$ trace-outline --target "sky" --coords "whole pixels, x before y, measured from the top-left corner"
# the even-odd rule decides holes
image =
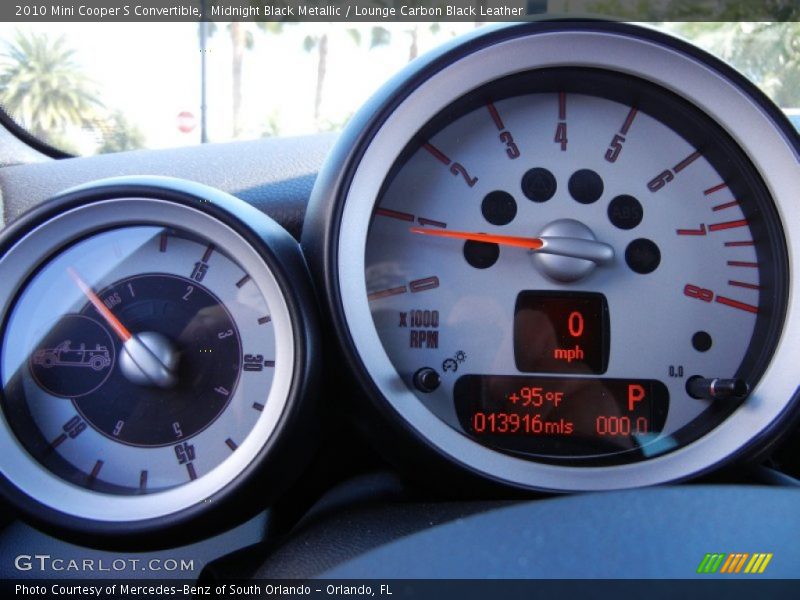
[[[305,36],[329,35],[329,57],[320,121],[322,127],[342,122],[393,74],[406,65],[411,37],[407,31],[411,24],[390,24],[391,44],[369,50],[370,25],[305,23],[286,25],[280,34],[266,34],[248,23],[253,33],[254,48],[245,55],[243,81],[245,139],[258,138],[277,121],[280,135],[297,135],[315,132],[319,129],[313,118],[318,54],[303,50]],[[200,115],[200,53],[197,23],[52,23],[20,24],[0,23],[0,39],[12,39],[16,29],[42,31],[55,37],[64,34],[70,47],[76,50],[75,59],[100,89],[100,98],[106,107],[119,109],[145,133],[147,146],[155,148],[199,143],[200,127],[189,133],[179,132],[177,115],[184,110]],[[216,32],[209,39],[207,52],[209,135],[211,141],[231,140],[232,93],[231,88],[231,43],[226,24],[218,22]],[[420,53],[457,34],[475,28],[471,23],[452,23],[434,35],[425,24],[420,24]],[[345,29],[356,27],[362,39],[360,47]]]
[[[252,32],[253,48],[245,53],[243,72],[243,131],[238,139],[256,139],[268,133],[286,136],[312,133],[322,129],[337,129],[386,81],[408,62],[411,23],[385,24],[391,35],[389,45],[369,49],[372,24],[320,23],[286,24],[280,34],[265,33],[250,23],[244,24]],[[200,49],[197,23],[46,23],[24,24],[0,23],[0,40],[12,40],[16,30],[38,30],[54,37],[64,35],[82,69],[96,83],[101,101],[108,109],[118,109],[145,134],[145,147],[158,148],[197,144],[200,140],[200,126],[187,134],[178,130],[178,114],[187,111],[200,118]],[[209,141],[227,141],[232,139],[232,90],[231,77],[232,47],[227,23],[216,23],[216,31],[209,39],[207,48]],[[329,39],[327,70],[320,119],[313,119],[318,54],[304,50],[304,38],[326,34]],[[461,33],[474,29],[475,23],[443,23],[437,30],[424,23],[417,25],[420,54]],[[83,153],[91,153],[96,147],[96,138],[85,131],[76,144]],[[356,43],[348,30],[360,32],[361,44]]]

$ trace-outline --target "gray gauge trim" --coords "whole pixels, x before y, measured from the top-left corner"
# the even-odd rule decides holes
[[[275,336],[277,369],[262,413],[247,437],[227,459],[211,471],[195,480],[171,489],[150,494],[131,496],[110,495],[75,486],[60,479],[37,462],[13,435],[4,414],[0,410],[0,469],[5,477],[24,493],[40,503],[63,513],[81,518],[118,523],[132,522],[170,515],[199,504],[225,488],[249,466],[272,436],[288,403],[294,371],[296,349],[289,307],[276,278],[250,243],[227,225],[207,213],[177,203],[147,198],[119,198],[87,204],[65,212],[43,223],[24,236],[0,259],[0,281],[19,282],[16,286],[1,286],[0,291],[0,314],[7,314],[18,291],[45,258],[78,239],[98,231],[133,225],[153,225],[178,228],[194,232],[214,241],[217,246],[233,257],[250,276],[269,306]]]
[[[506,41],[470,54],[432,75],[397,106],[373,137],[354,173],[343,210],[337,255],[342,307],[358,355],[382,395],[403,420],[450,459],[488,477],[528,488],[569,491],[626,488],[656,484],[688,477],[726,459],[770,426],[783,413],[798,384],[786,375],[797,371],[795,362],[800,354],[800,303],[790,280],[785,326],[769,366],[747,401],[714,430],[684,447],[639,463],[599,467],[573,467],[542,464],[516,458],[487,448],[456,431],[427,409],[400,379],[383,346],[374,325],[366,295],[365,266],[366,241],[374,206],[387,173],[419,128],[456,99],[493,80],[533,69],[560,67],[588,67],[623,73],[654,83],[688,100],[709,115],[740,145],[761,176],[776,203],[782,224],[800,223],[800,203],[796,202],[796,190],[800,169],[795,152],[765,111],[738,87],[699,60],[671,48],[646,40],[608,32],[562,31],[535,34]],[[800,242],[790,228],[785,229],[790,272],[800,261]]]

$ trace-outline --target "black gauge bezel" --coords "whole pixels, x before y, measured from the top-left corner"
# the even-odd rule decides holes
[[[468,56],[498,45],[532,35],[545,35],[563,32],[606,33],[659,45],[704,64],[746,95],[771,122],[779,134],[793,150],[795,157],[800,156],[800,140],[788,120],[764,94],[731,67],[686,42],[652,30],[628,24],[589,20],[577,21],[553,20],[492,27],[474,33],[443,47],[411,65],[382,88],[354,118],[343,133],[318,178],[311,198],[303,230],[302,245],[318,286],[326,291],[325,309],[333,324],[335,337],[354,377],[356,386],[365,392],[365,397],[358,396],[356,409],[377,417],[365,432],[392,462],[410,467],[421,477],[451,492],[456,489],[469,494],[511,486],[519,489],[561,491],[558,487],[544,487],[533,482],[520,483],[477,468],[449,455],[404,420],[383,396],[360,357],[347,323],[342,297],[338,255],[342,233],[340,228],[346,199],[355,175],[372,140],[401,104],[431,77]],[[709,473],[722,465],[762,452],[784,433],[797,418],[792,416],[800,398],[797,388],[778,418],[725,458],[670,479],[676,481]]]
[[[272,433],[255,458],[222,489],[190,507],[160,517],[127,521],[96,520],[67,514],[31,498],[4,476],[0,476],[0,493],[30,521],[43,529],[88,546],[123,549],[152,549],[186,543],[224,530],[249,518],[281,495],[302,472],[315,450],[320,423],[315,391],[319,383],[320,372],[318,311],[308,270],[298,244],[287,232],[270,218],[245,202],[213,188],[193,182],[167,177],[121,177],[94,182],[69,190],[33,209],[11,224],[0,237],[0,256],[4,255],[31,230],[70,210],[109,200],[136,198],[160,200],[195,209],[213,217],[245,239],[273,274],[285,299],[292,325],[292,336],[295,349],[293,371],[287,403]],[[15,299],[32,274],[16,284]],[[154,215],[149,225],[171,226],[158,221],[158,215]],[[4,335],[7,315],[0,327],[0,338]],[[113,504],[114,495],[107,499]]]
[[[582,67],[561,67],[527,71],[490,82],[457,99],[422,126],[396,160],[392,169],[387,175],[375,203],[376,210],[396,175],[419,149],[442,130],[462,117],[482,108],[488,103],[525,95],[555,93],[580,94],[609,100],[633,107],[659,121],[685,140],[702,155],[721,176],[741,205],[754,239],[762,241],[755,245],[760,278],[759,310],[750,344],[739,368],[733,376],[745,380],[752,388],[760,380],[772,356],[784,324],[788,294],[789,271],[786,246],[777,210],[764,182],[736,142],[706,114],[675,94],[652,83],[625,74]],[[670,436],[676,444],[667,451],[672,451],[689,443],[716,427],[744,402],[744,398],[721,403],[711,403],[703,413]],[[622,452],[574,457],[511,451],[507,453],[546,463],[585,466],[614,465],[653,458],[642,448]]]

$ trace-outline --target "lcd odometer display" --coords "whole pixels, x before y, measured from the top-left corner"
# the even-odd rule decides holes
[[[540,456],[559,456],[582,457],[636,450],[654,441],[663,428],[669,404],[669,394],[665,385],[657,380],[471,375],[464,375],[455,383],[456,410],[463,430],[482,443],[502,450]]]
[[[608,307],[605,297],[597,293],[523,291],[517,296],[514,319],[514,354],[517,369],[523,372],[584,373],[601,374],[606,371],[608,363],[609,333]]]

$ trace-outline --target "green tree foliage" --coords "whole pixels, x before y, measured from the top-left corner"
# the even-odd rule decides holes
[[[672,29],[722,58],[753,81],[781,107],[800,107],[800,22],[784,22],[740,23],[736,22],[714,23],[695,23],[671,24]]]
[[[666,21],[664,27],[679,34],[720,57],[752,80],[779,105],[785,107],[800,107],[800,0],[658,0],[654,1],[634,0],[588,0],[578,4],[589,12],[620,19],[647,21]]]
[[[547,5],[550,12],[574,15],[591,14],[614,19],[640,21],[726,21],[731,22],[764,21],[787,22],[800,20],[800,3],[796,0],[553,0]]]
[[[96,127],[100,132],[102,137],[102,141],[97,150],[97,153],[109,153],[140,149],[144,147],[145,143],[145,137],[141,130],[136,126],[128,121],[120,111],[115,111],[106,119],[102,123],[98,123]]]
[[[4,51],[0,55],[0,103],[13,118],[35,136],[54,145],[63,142],[65,132],[70,126],[85,127],[91,126],[102,106],[92,82],[87,78],[74,58],[75,51],[68,47],[63,36],[54,40],[42,33],[24,33],[18,30],[13,41],[6,43]]]

